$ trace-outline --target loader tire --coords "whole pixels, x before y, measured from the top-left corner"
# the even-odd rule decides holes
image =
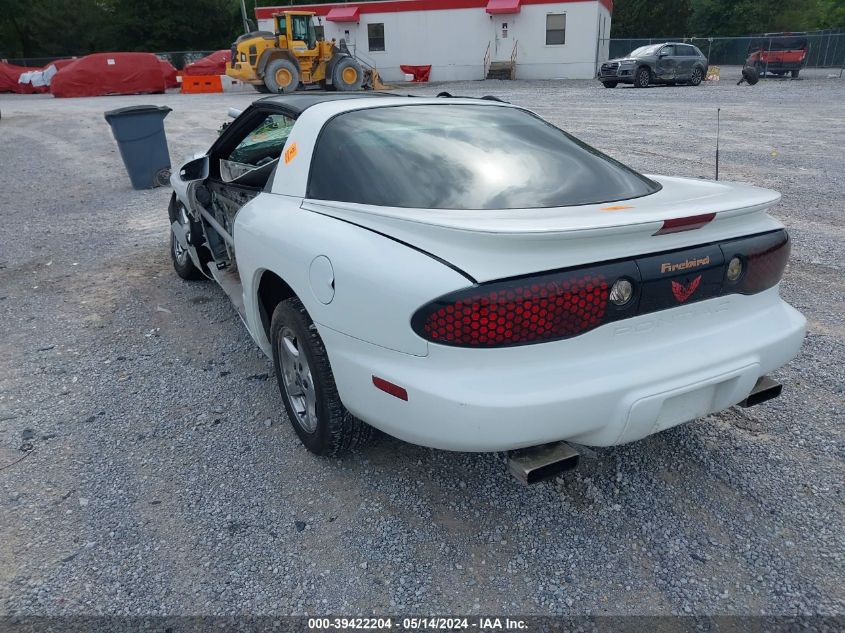
[[[290,93],[295,91],[299,84],[300,73],[298,69],[294,63],[287,59],[281,58],[270,61],[265,70],[264,80],[267,88],[273,93]]]
[[[364,78],[363,68],[351,57],[344,57],[337,62],[334,68],[333,75],[333,84],[336,90],[341,91],[357,91],[361,89]]]

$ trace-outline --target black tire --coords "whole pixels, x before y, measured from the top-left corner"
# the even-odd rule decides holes
[[[343,57],[337,61],[334,67],[332,78],[335,90],[340,91],[360,91],[363,84],[364,76],[363,70],[359,64],[351,57]]]
[[[795,69],[791,71],[791,77],[794,79],[798,78],[800,73],[800,69]]]
[[[747,66],[742,69],[742,76],[745,81],[750,85],[755,85],[759,80],[759,76],[756,69],[752,66]]]
[[[693,86],[699,86],[702,82],[704,77],[704,73],[702,68],[697,66],[693,68],[692,73],[690,77],[689,84]]]
[[[187,250],[182,248],[171,228],[170,237],[170,253],[174,268],[178,276],[185,280],[191,281],[203,279],[204,275],[201,272],[194,264]],[[171,222],[177,222],[184,225],[188,222],[187,215],[182,205],[175,200],[175,193],[171,200],[169,215]]]
[[[638,88],[644,88],[648,87],[651,82],[651,73],[648,67],[642,67],[637,70],[634,82],[634,86]]]
[[[318,455],[332,457],[344,454],[362,446],[371,439],[373,431],[371,427],[348,412],[340,400],[326,350],[314,324],[300,300],[295,296],[278,304],[272,315],[270,338],[272,344],[274,367],[280,392],[288,418],[301,441],[308,450]],[[303,374],[296,373],[299,379],[297,385],[302,394],[291,395],[286,384],[286,368],[290,368],[291,360],[304,357],[305,361]],[[304,391],[313,390],[314,419],[308,418],[308,399]],[[292,347],[298,353],[294,356],[286,352]],[[295,403],[292,398],[304,398]]]
[[[295,91],[298,87],[300,79],[300,74],[296,65],[288,59],[284,58],[278,58],[269,62],[265,70],[264,80],[266,86],[271,93],[290,93]]]
[[[254,89],[258,92],[264,94],[270,94],[271,90],[264,84],[252,84]]]
[[[605,88],[609,88],[610,89],[615,88],[618,84],[618,82],[614,81],[603,81],[602,83]]]
[[[154,179],[156,186],[169,186],[170,184],[171,171],[170,168],[164,168],[156,172]]]

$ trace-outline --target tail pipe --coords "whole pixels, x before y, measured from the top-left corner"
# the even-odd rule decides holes
[[[547,444],[510,451],[507,457],[509,469],[515,478],[527,485],[533,484],[553,477],[565,471],[576,468],[580,453],[564,441]]]
[[[751,407],[780,396],[783,388],[783,385],[767,376],[761,376],[750,393],[744,400],[739,403],[739,406],[746,408]]]

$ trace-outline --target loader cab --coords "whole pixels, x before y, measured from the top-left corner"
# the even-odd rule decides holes
[[[295,54],[300,54],[306,51],[314,50],[317,45],[317,37],[313,19],[314,13],[306,12],[286,12],[276,15],[276,29],[280,47],[292,49]]]

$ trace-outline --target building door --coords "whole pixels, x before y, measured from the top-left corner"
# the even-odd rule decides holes
[[[514,43],[512,28],[512,16],[506,15],[493,16],[492,22],[493,28],[493,38],[491,42],[491,61],[496,62],[510,61],[512,55]]]
[[[343,28],[343,32],[342,37],[345,41],[346,45],[353,54],[356,54],[356,40],[355,36],[357,30],[355,25],[346,24]]]

